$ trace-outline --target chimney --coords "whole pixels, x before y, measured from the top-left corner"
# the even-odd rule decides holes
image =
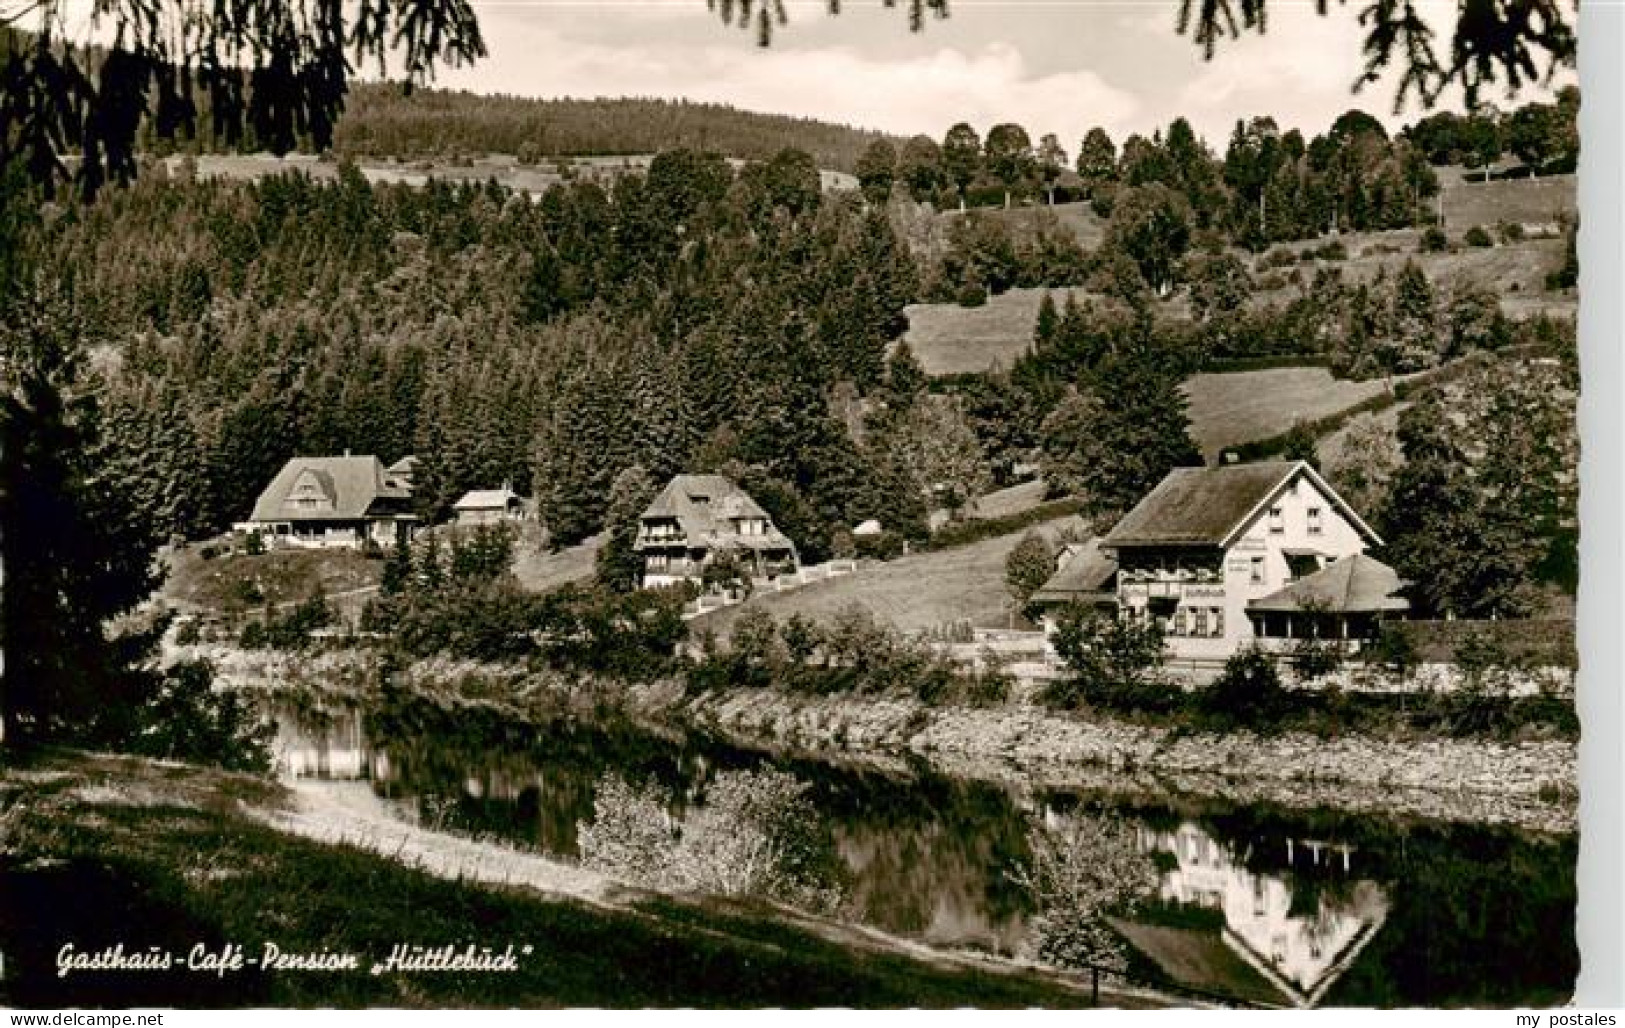
[[[347,458],[351,457],[351,449],[346,446],[343,456]]]

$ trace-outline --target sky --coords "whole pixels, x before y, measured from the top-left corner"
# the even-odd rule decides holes
[[[1146,134],[1182,115],[1216,148],[1222,149],[1237,118],[1266,114],[1309,135],[1324,131],[1340,113],[1357,106],[1396,128],[1425,114],[1413,101],[1395,115],[1395,78],[1350,92],[1363,67],[1357,4],[1337,6],[1321,18],[1310,0],[1271,0],[1268,34],[1224,41],[1209,62],[1190,38],[1176,33],[1178,0],[951,0],[951,15],[910,33],[903,10],[884,8],[879,0],[845,0],[841,16],[829,17],[822,1],[789,3],[789,24],[776,31],[770,48],[758,47],[754,31],[724,25],[703,0],[473,0],[491,55],[473,68],[440,73],[439,86],[539,97],[628,96],[682,97],[940,139],[950,125],[965,120],[980,132],[1001,121],[1020,122],[1034,139],[1053,131],[1071,152],[1088,129],[1099,124],[1119,141],[1132,131]],[[1418,7],[1442,29],[1453,24],[1456,0],[1418,0]],[[1504,108],[1550,95],[1546,89],[1526,89],[1512,102],[1497,90],[1489,98]]]

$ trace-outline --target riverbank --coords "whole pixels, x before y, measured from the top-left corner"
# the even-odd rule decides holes
[[[322,786],[295,790],[263,780],[186,766],[104,755],[56,752],[4,770],[0,790],[0,950],[7,961],[0,1002],[22,1006],[189,1006],[624,1007],[661,1006],[1076,1007],[1090,1004],[1088,988],[1054,975],[967,955],[939,953],[896,938],[759,904],[641,893],[562,862],[413,828],[373,809],[371,799]],[[505,971],[370,971],[399,945],[512,948],[515,968]],[[228,965],[231,945],[258,959],[269,945],[332,963],[353,955],[359,966],[326,970],[179,970],[196,945]],[[166,971],[56,973],[63,946],[88,955],[121,943],[126,953],[173,952],[177,967]],[[1162,1005],[1148,994],[1103,991],[1102,1002],[1126,1006]]]
[[[1294,809],[1324,809],[1570,834],[1578,828],[1578,742],[1567,737],[1504,740],[1417,733],[1320,735],[1297,731],[1268,735],[1240,729],[1221,733],[1132,721],[1098,713],[1055,711],[1018,700],[985,707],[932,706],[910,696],[845,694],[820,697],[761,687],[692,693],[676,680],[639,685],[526,673],[519,668],[435,660],[404,669],[397,678],[404,691],[442,710],[481,709],[519,722],[568,715],[590,719],[623,715],[654,729],[702,729],[751,748],[784,748],[884,765],[920,760],[949,776],[1006,783],[1024,789],[1081,789],[1123,798],[1174,793],[1238,804],[1266,803]],[[296,699],[298,706],[364,704],[376,698],[375,658],[365,654],[310,657],[228,651],[215,655],[222,679],[246,690]]]
[[[1121,797],[1181,794],[1218,797],[1237,804],[1268,803],[1297,809],[1327,807],[1355,812],[1512,826],[1555,833],[1574,832],[1578,823],[1577,744],[1566,740],[1504,742],[1464,739],[1382,739],[1360,736],[1322,738],[1297,732],[1265,737],[1248,731],[1201,733],[1021,706],[931,708],[913,699],[798,696],[771,690],[735,690],[689,697],[668,686],[628,689],[629,706],[642,714],[709,729],[734,740],[856,753],[906,753],[922,758],[943,774],[1041,787],[1087,789]]]

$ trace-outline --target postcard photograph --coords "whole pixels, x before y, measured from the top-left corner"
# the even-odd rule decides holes
[[[0,0],[0,1004],[20,1008],[1549,1008],[1571,1003],[1580,969],[1578,710],[1581,84],[1576,0],[1078,0],[788,0]]]

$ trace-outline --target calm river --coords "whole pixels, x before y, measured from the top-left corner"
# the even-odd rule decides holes
[[[577,824],[592,818],[595,783],[607,773],[664,790],[676,809],[700,800],[706,783],[721,770],[771,765],[805,780],[845,862],[853,918],[937,946],[1013,952],[1025,933],[1029,902],[1007,875],[1026,855],[1026,826],[1035,818],[1055,823],[1077,812],[1111,812],[1129,820],[1161,869],[1161,901],[1122,930],[1143,966],[1187,986],[1261,1003],[1329,1005],[1548,1005],[1566,1000],[1579,967],[1574,935],[1576,839],[1491,827],[1382,819],[1327,810],[1260,809],[1173,794],[1128,805],[1087,793],[1029,789],[944,777],[917,760],[886,768],[748,749],[707,736],[565,722],[544,726],[371,718],[346,713],[317,722],[285,716],[277,745],[284,775],[363,779],[405,819],[447,831],[498,838],[552,855],[577,856]]]

